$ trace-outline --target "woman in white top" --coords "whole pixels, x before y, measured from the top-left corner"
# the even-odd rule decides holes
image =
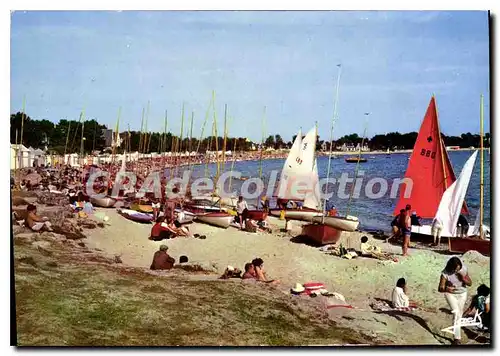
[[[467,297],[467,291],[466,287],[472,285],[472,282],[468,274],[466,267],[458,257],[453,257],[449,259],[445,268],[441,274],[438,291],[445,294],[446,301],[454,314],[454,324],[458,323],[463,314]],[[460,344],[461,334],[461,328],[457,327],[455,330],[454,340],[454,344]]]

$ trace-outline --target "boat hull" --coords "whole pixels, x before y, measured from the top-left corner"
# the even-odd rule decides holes
[[[491,250],[490,243],[490,239],[470,238],[461,238],[455,237],[457,238],[449,238],[449,248],[450,252],[459,253],[464,253],[471,250],[474,250],[486,256],[490,256]]]
[[[302,227],[302,231],[301,235],[316,243],[320,245],[331,244],[338,242],[343,232],[325,224],[311,223],[312,224],[307,224]]]
[[[105,208],[110,208],[114,206],[116,204],[117,200],[113,198],[109,197],[101,198],[95,198],[91,197],[90,200],[93,206]]]
[[[143,213],[138,212],[134,210],[124,209],[118,209],[118,213],[124,217],[135,222],[144,223],[148,223],[152,222],[153,218],[153,216],[149,214]]]
[[[313,217],[319,215],[320,211],[312,209],[304,208],[300,209],[285,209],[285,220],[289,220],[312,221]],[[269,213],[273,216],[278,217],[282,216],[281,215],[281,211],[283,210],[277,209],[272,209]]]
[[[323,221],[323,216],[314,216],[312,221],[318,223],[323,223],[335,229],[343,231],[353,232],[358,228],[359,224],[359,220],[355,220],[344,217],[336,216],[325,216]]]
[[[213,213],[196,214],[196,217],[198,221],[211,225],[223,228],[225,229],[229,227],[231,223],[234,219],[234,217],[226,213],[222,212],[215,212]]]
[[[191,223],[196,217],[196,215],[188,211],[184,210],[182,210],[183,214],[184,212],[184,218],[180,220],[178,220],[180,224],[184,224]],[[180,209],[175,209],[175,212],[180,212],[182,211]]]
[[[262,210],[248,210],[247,217],[250,219],[258,221],[262,221],[266,219],[268,215],[268,214],[266,211]]]
[[[431,225],[423,225],[421,226],[412,226],[411,231],[411,241],[416,241],[426,243],[433,243],[434,239],[432,233],[432,229]],[[458,239],[458,237],[446,236],[448,235],[441,235],[441,244],[447,244],[447,238]],[[468,235],[469,237],[465,239],[470,239],[470,237],[474,235],[474,226],[469,226]],[[489,232],[489,227],[485,225],[484,226]]]

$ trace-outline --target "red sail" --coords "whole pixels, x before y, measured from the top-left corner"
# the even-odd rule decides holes
[[[417,212],[417,214],[423,218],[434,218],[436,213],[441,199],[444,192],[456,179],[453,169],[440,134],[436,106],[434,97],[432,97],[427,110],[411,155],[405,177],[412,180],[413,184],[409,198],[404,197],[407,188],[405,183],[400,185],[400,197],[393,214],[395,215],[399,214],[400,209],[404,209],[407,204],[411,204],[411,210]]]

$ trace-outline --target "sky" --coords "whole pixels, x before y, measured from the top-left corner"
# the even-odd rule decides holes
[[[87,118],[93,118],[113,129],[121,106],[120,129],[140,130],[142,110],[149,106],[148,130],[163,131],[164,117],[167,110],[169,131],[180,134],[182,105],[185,107],[185,137],[189,119],[194,111],[193,136],[199,136],[214,91],[219,136],[223,132],[224,108],[227,103],[229,136],[239,136],[258,141],[262,135],[279,134],[287,141],[301,129],[307,132],[317,121],[320,138],[329,140],[340,65],[341,70],[334,138],[353,133],[363,134],[365,127],[367,136],[394,131],[405,132],[418,131],[432,94],[436,97],[441,128],[446,135],[458,135],[465,132],[479,133],[479,96],[485,94],[485,131],[489,131],[489,44],[488,13],[481,11],[268,11],[94,11],[18,11],[11,14],[11,113],[21,111],[25,95],[27,115],[36,119],[46,119],[56,122],[64,118],[77,120],[83,108]],[[212,111],[204,134],[212,128]]]

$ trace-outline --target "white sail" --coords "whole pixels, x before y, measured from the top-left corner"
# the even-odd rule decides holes
[[[321,202],[320,201],[319,189],[318,182],[319,184],[319,179],[317,167],[317,161],[315,158],[312,172],[312,176],[310,190],[306,195],[304,201],[304,207],[310,208],[314,209],[319,210]]]
[[[299,131],[289,153],[281,172],[278,190],[278,197],[284,199],[290,199],[290,193],[287,188],[289,182],[295,173],[298,162],[297,160],[300,158],[300,151],[302,143],[302,133],[300,129]]]
[[[121,165],[120,172],[125,172],[126,170],[126,153],[125,151],[122,155]]]
[[[473,228],[472,232],[472,236],[480,236],[480,211],[478,211],[477,214],[475,222]]]
[[[477,155],[477,151],[475,151],[467,161],[464,166],[458,178],[451,186],[447,188],[442,197],[435,218],[441,221],[443,227],[442,234],[444,236],[456,236],[456,227],[459,216],[461,212],[465,197],[468,187]]]

